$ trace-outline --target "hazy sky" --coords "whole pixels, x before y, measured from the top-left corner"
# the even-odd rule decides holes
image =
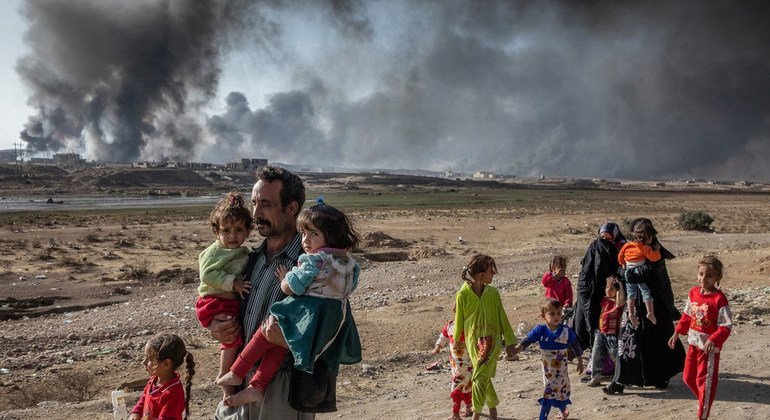
[[[160,158],[222,162],[249,155],[287,163],[365,168],[416,168],[463,171],[494,170],[523,175],[642,178],[697,177],[770,180],[770,3],[746,1],[553,2],[549,1],[364,1],[136,0],[17,0],[0,2],[2,33],[0,148],[11,148],[21,132],[31,148],[39,153],[74,150],[92,159],[119,161]]]

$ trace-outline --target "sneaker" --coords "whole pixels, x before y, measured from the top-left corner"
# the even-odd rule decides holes
[[[624,391],[624,386],[618,383],[613,381],[602,389],[602,391],[606,394],[610,395],[617,394],[622,394]]]
[[[591,378],[589,382],[588,381],[587,386],[592,387],[597,387],[601,386],[601,381],[599,377],[593,377],[595,378]]]

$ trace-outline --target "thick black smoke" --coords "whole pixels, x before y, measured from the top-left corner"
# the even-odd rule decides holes
[[[27,125],[23,135],[35,150],[53,150],[83,143],[92,157],[116,161],[159,156],[223,161],[241,155],[318,166],[475,170],[497,170],[514,174],[633,178],[696,177],[770,179],[770,94],[770,3],[746,1],[551,2],[547,1],[388,1],[330,0],[325,2],[177,0],[112,1],[60,0],[28,0],[24,9],[31,26],[26,37],[33,52],[18,64],[19,73],[34,91],[29,102],[40,111]],[[238,89],[227,97],[225,113],[201,119],[202,106],[215,94],[222,60],[230,46],[249,53],[254,59],[253,79],[268,74],[284,83],[258,92]]]
[[[79,0],[26,0],[22,12],[30,24],[25,39],[32,52],[17,63],[17,71],[32,91],[28,104],[38,109],[38,114],[31,117],[20,135],[32,151],[53,150],[84,147],[91,157],[109,161],[130,161],[141,157],[182,159],[191,158],[203,139],[201,129],[195,119],[196,111],[215,94],[220,73],[219,62],[222,49],[226,47],[226,28],[237,24],[227,3],[214,0],[101,1]]]
[[[322,166],[331,163],[342,166],[469,170],[488,169],[524,175],[553,175],[639,178],[698,177],[770,179],[766,158],[770,151],[770,5],[760,2],[683,1],[675,2],[508,2],[445,1],[441,2],[388,2],[388,9],[376,2],[355,4],[346,23],[351,29],[366,21],[365,30],[353,30],[335,38],[325,32],[309,35],[331,39],[321,59],[291,53],[294,85],[288,92],[272,92],[264,109],[250,110],[242,93],[237,104],[229,103],[227,114],[209,119],[209,126],[221,145],[232,144],[244,150],[256,150],[273,159],[291,160]],[[349,93],[362,85],[354,76],[368,71],[370,89],[362,96]],[[289,24],[276,17],[279,28]]]

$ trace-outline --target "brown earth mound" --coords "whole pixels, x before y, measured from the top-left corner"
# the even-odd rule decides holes
[[[387,234],[383,232],[379,231],[373,232],[368,232],[363,235],[363,247],[404,247],[409,245],[409,242],[394,238]]]

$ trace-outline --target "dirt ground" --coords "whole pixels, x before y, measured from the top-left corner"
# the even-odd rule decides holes
[[[626,221],[641,215],[653,219],[662,243],[678,257],[668,263],[678,305],[695,282],[698,257],[713,252],[724,261],[726,275],[722,283],[738,321],[722,355],[719,390],[712,418],[770,418],[770,329],[770,194],[717,194],[681,193],[671,196],[639,192],[611,205],[598,201],[584,201],[580,193],[566,201],[515,209],[456,207],[451,209],[351,210],[367,240],[357,256],[362,264],[361,286],[351,299],[363,346],[363,363],[342,368],[338,383],[338,413],[318,415],[320,419],[373,419],[377,418],[442,419],[450,414],[448,354],[429,355],[442,326],[451,316],[452,299],[461,282],[459,274],[469,255],[480,251],[494,256],[500,269],[496,279],[511,324],[538,322],[538,304],[543,293],[539,281],[553,253],[567,254],[574,287],[583,253],[603,220]],[[0,419],[111,419],[110,391],[119,387],[129,389],[129,403],[135,402],[147,378],[141,364],[143,346],[152,334],[173,331],[185,338],[197,362],[191,406],[191,419],[210,419],[221,392],[212,383],[217,368],[218,346],[198,324],[193,312],[197,283],[197,254],[214,239],[203,219],[162,217],[152,211],[141,217],[126,217],[117,211],[115,217],[73,218],[57,221],[35,217],[0,223]],[[695,417],[695,400],[677,375],[667,390],[627,388],[625,395],[610,396],[580,383],[572,365],[573,402],[571,419],[640,418],[682,419]],[[501,400],[499,411],[501,419],[534,419],[539,411],[536,401],[542,391],[537,352],[526,351],[520,361],[499,363],[495,385]],[[714,233],[682,231],[675,222],[681,208],[703,209],[716,218]],[[435,362],[441,362],[439,369],[425,369]],[[249,244],[257,245],[260,239],[254,234]]]

